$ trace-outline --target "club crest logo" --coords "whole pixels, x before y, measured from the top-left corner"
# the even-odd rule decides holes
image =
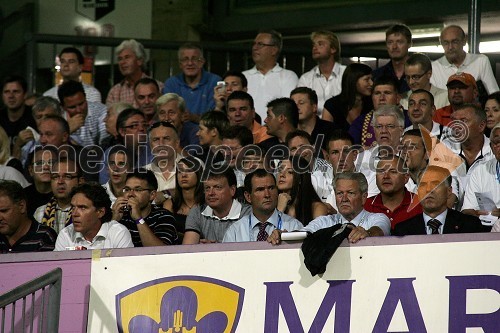
[[[115,10],[115,0],[76,0],[76,12],[88,18],[93,21],[98,20]]]
[[[150,281],[124,291],[116,296],[116,310],[118,330],[121,333],[226,333],[235,332],[241,313],[244,296],[244,289],[224,281],[211,278],[195,276],[175,276]]]

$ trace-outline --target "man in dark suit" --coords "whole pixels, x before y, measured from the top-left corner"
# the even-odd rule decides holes
[[[448,197],[452,194],[451,183],[451,176],[448,169],[432,165],[427,167],[426,171],[421,178],[418,187],[418,195],[421,200],[423,213],[395,225],[393,235],[401,236],[408,235],[442,234],[459,233],[485,232],[489,231],[481,223],[477,217],[464,214],[455,210],[448,209],[447,204]]]

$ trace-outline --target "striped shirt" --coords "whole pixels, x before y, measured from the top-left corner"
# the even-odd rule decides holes
[[[122,81],[116,84],[112,87],[108,93],[106,100],[106,106],[110,107],[113,103],[122,102],[127,103],[131,105],[137,109],[138,106],[135,100],[134,91],[134,85],[124,79]],[[159,91],[161,92],[163,88],[164,84],[160,81],[156,80],[159,86]],[[142,78],[150,77],[143,73],[141,77]]]
[[[4,235],[0,234],[0,253],[19,252],[53,251],[57,237],[57,233],[50,227],[42,225],[31,219],[31,226],[27,233],[18,240],[11,246],[8,240]]]
[[[87,102],[88,106],[88,112],[85,121],[84,125],[79,128],[72,134],[72,138],[74,138],[79,141],[77,143],[84,147],[94,145],[98,145],[102,143],[103,139],[109,136],[109,134],[106,130],[104,118],[105,118],[107,113],[107,109],[105,105],[101,103],[93,102]],[[64,112],[64,117],[67,121],[68,114]]]
[[[175,226],[175,219],[171,213],[161,207],[156,205],[152,205],[150,214],[146,217],[144,219],[146,223],[157,238],[158,237],[165,245],[172,245],[177,243],[177,232]],[[128,228],[131,234],[134,247],[142,247],[143,245],[135,221],[128,215],[122,218],[119,222]]]

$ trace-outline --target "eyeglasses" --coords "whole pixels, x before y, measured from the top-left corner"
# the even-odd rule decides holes
[[[412,81],[410,80],[416,81],[420,80],[426,73],[427,75],[427,72],[424,73],[419,75],[418,74],[412,75],[405,75],[405,77],[407,82]]]
[[[198,62],[202,62],[204,59],[201,57],[194,57],[190,58],[184,57],[186,58],[182,58],[178,61],[180,61],[180,63],[185,64],[191,62],[195,63]]]
[[[47,166],[51,167],[52,166],[54,161],[52,160],[37,160],[39,161],[34,161],[33,164],[34,167],[40,167]]]
[[[138,127],[147,128],[148,124],[145,122],[141,122],[143,123],[133,123],[129,125],[125,126],[122,127],[128,129],[132,129],[134,130],[140,128]]]
[[[124,187],[122,191],[124,193],[134,192],[135,193],[147,191],[153,191],[153,189],[137,187],[138,188],[134,188]]]
[[[253,43],[253,47],[254,47],[258,49],[260,49],[267,46],[272,47],[270,46],[275,46],[274,44],[270,44],[259,42],[255,42]]]
[[[158,121],[148,127],[147,131],[149,132],[153,129],[161,126],[174,129],[176,132],[177,134],[177,131],[174,125],[169,122],[165,121]]]
[[[52,180],[57,180],[61,179],[65,180],[70,181],[73,179],[81,177],[78,175],[72,175],[68,174],[62,175],[56,174],[52,174],[51,177]]]
[[[391,124],[387,124],[389,125],[375,125],[374,128],[375,129],[379,131],[383,129],[385,129],[389,131],[392,131],[402,126],[398,126]]]

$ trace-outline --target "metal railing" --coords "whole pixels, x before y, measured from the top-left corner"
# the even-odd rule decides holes
[[[62,272],[62,268],[57,268],[45,274],[13,289],[0,296],[0,333],[9,332],[13,333],[22,332],[58,332],[61,295]],[[20,317],[16,312],[20,307],[21,313]],[[6,326],[6,320],[8,321],[10,316],[10,321]],[[35,322],[35,312],[38,319]],[[27,316],[27,309],[31,312]],[[22,300],[21,306],[17,303]],[[10,331],[8,330],[10,325]]]

